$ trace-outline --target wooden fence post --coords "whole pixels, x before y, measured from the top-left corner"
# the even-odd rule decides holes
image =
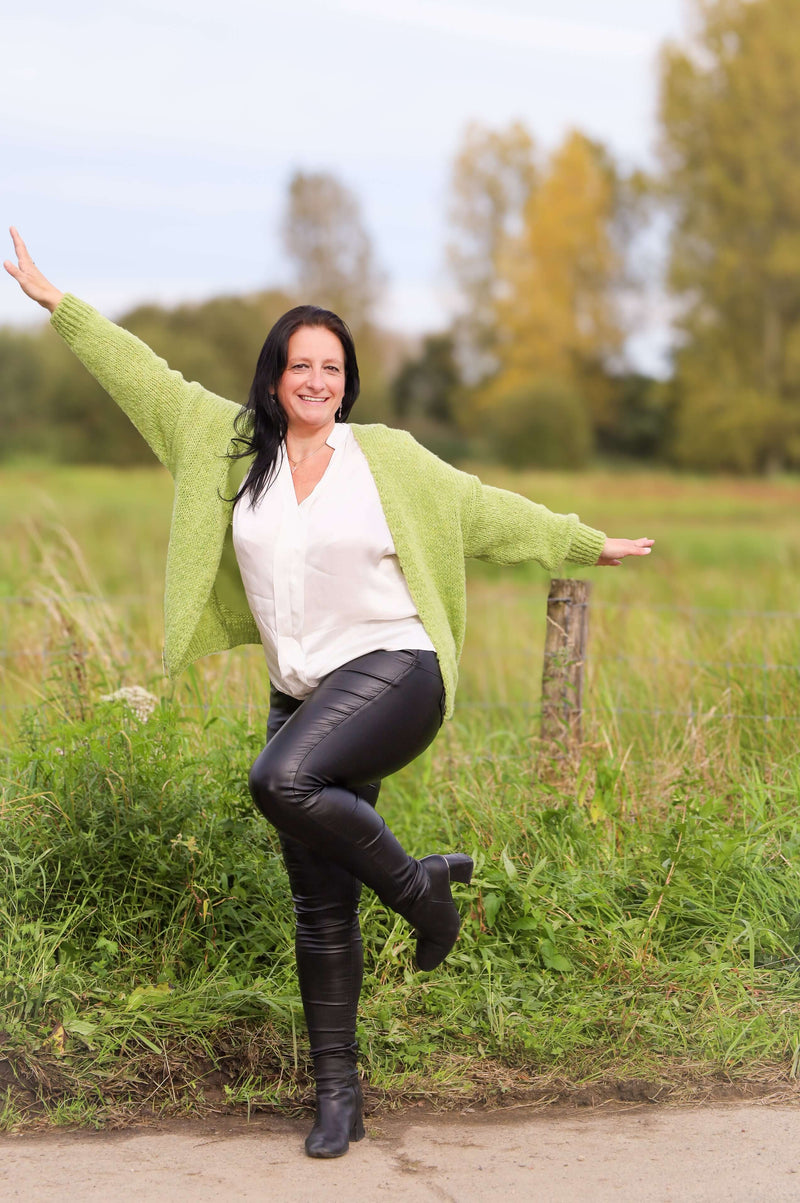
[[[581,742],[583,672],[588,633],[588,605],[591,585],[583,580],[561,579],[552,580],[547,603],[547,623],[543,665],[541,735],[544,741],[574,751]]]

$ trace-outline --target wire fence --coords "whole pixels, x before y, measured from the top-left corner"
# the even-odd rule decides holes
[[[715,721],[800,724],[800,611],[703,605],[593,601],[590,608],[596,616],[622,614],[629,620],[639,615],[670,616],[690,654],[667,644],[656,651],[640,646],[636,651],[615,649],[607,638],[597,654],[607,678],[629,670],[656,681],[663,676],[670,684],[673,704],[631,706],[617,703],[609,708],[616,714],[634,713],[652,717],[673,717],[692,720],[713,710]],[[680,694],[675,683],[681,682]]]
[[[645,732],[663,724],[748,725],[794,733],[800,721],[800,612],[791,610],[593,599],[589,605],[590,629],[585,667],[584,711],[590,724],[622,723]],[[157,638],[151,628],[145,632],[133,619],[153,610],[153,597],[137,594],[106,597],[73,592],[66,602],[47,594],[0,597],[0,723],[8,732],[22,711],[44,697],[49,679],[67,664],[102,653],[120,678],[118,684],[157,680],[161,673],[153,651]],[[499,722],[509,708],[524,716],[532,731],[539,718],[545,611],[529,590],[508,590],[479,586],[470,599],[470,630],[462,663],[458,710],[460,716],[494,714]],[[230,671],[221,665],[227,657],[211,657],[219,663],[196,678],[183,702],[208,710],[224,692],[226,706],[264,712],[268,696],[261,649],[254,648]]]

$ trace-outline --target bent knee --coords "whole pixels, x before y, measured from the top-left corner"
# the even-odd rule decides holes
[[[295,768],[271,753],[268,745],[251,766],[248,781],[250,791],[256,805],[266,817],[273,819],[302,802],[308,793],[302,788]]]
[[[249,788],[256,805],[265,812],[281,805],[282,800],[288,798],[291,792],[291,781],[283,766],[265,749],[257,758],[251,767],[248,779]]]

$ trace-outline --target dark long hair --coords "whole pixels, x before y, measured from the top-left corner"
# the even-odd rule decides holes
[[[290,310],[277,320],[269,332],[260,352],[247,404],[242,408],[234,421],[235,435],[231,442],[239,449],[228,454],[231,459],[238,459],[255,453],[255,459],[248,475],[232,501],[237,501],[245,492],[249,492],[252,506],[271,483],[278,468],[288,425],[285,413],[277,399],[276,390],[287,364],[289,338],[302,327],[324,327],[338,337],[343,349],[345,365],[345,388],[338,421],[346,421],[359,394],[360,379],[353,337],[345,322],[333,312],[313,305],[301,305]]]

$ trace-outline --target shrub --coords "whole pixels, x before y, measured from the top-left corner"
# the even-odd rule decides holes
[[[592,432],[585,404],[576,392],[557,382],[540,382],[516,387],[500,394],[495,405],[486,414],[486,434],[493,451],[503,462],[513,467],[580,468],[586,465],[592,450]]]

